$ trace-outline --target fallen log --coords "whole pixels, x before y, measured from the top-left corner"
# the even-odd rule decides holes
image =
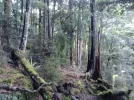
[[[25,53],[23,51],[15,49],[9,46],[5,46],[4,45],[3,50],[7,52],[8,55],[9,53],[9,57],[13,62],[15,66],[15,67],[19,65],[18,62],[19,61],[22,65],[27,73],[30,77],[32,81],[34,89],[38,91],[41,96],[42,96],[43,100],[47,100],[45,98],[45,95],[44,95],[46,91],[51,90],[52,88],[52,86],[47,86],[43,87],[44,85],[42,84],[48,84],[43,78],[39,76],[39,75],[34,68],[27,59],[26,60]],[[9,86],[8,89],[12,89],[11,90],[14,88],[9,88]],[[8,87],[5,87],[6,89]],[[19,90],[18,87],[17,89]]]
[[[26,72],[27,72],[31,79],[32,80],[34,89],[36,90],[41,86],[43,85],[41,84],[47,84],[47,82],[45,82],[45,80],[41,77],[39,75],[35,70],[34,68],[26,58],[25,59],[24,52],[20,50],[14,50],[13,48],[13,53],[15,57],[16,55],[16,59],[17,57],[18,59],[23,66]],[[38,91],[41,96],[42,96],[43,100],[45,100],[44,92],[45,93],[46,92],[45,88],[41,87],[43,88],[39,88],[41,89]]]
[[[41,77],[39,75],[35,70],[34,68],[24,56],[24,55],[23,51],[18,50],[14,50],[14,53],[15,55],[21,63],[26,71],[30,76],[32,80],[36,81],[38,84],[42,84],[46,83],[45,80]]]

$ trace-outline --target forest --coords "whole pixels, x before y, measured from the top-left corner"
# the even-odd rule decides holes
[[[0,100],[134,100],[134,0],[0,0]]]

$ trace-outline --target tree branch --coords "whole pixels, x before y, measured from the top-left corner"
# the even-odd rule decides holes
[[[0,89],[2,89],[10,91],[14,91],[25,92],[36,93],[40,91],[44,86],[49,86],[53,83],[51,82],[49,83],[44,83],[40,86],[39,87],[37,90],[30,90],[22,88],[16,87],[14,85],[14,87],[6,85],[0,85]]]

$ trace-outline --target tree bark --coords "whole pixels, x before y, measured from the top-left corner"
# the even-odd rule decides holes
[[[24,4],[23,0],[21,0],[21,6],[20,4],[21,8],[21,12],[20,19],[20,23],[23,23],[23,17],[24,15],[23,14],[24,10],[23,12],[24,7],[23,9],[24,5]],[[22,26],[23,28],[22,24],[20,24],[20,28],[19,33],[23,32],[22,31]]]
[[[92,75],[95,67],[95,0],[90,0],[91,16],[91,29],[90,27],[91,31],[91,50],[90,54],[88,50],[88,63],[86,72],[87,72],[91,71]]]
[[[101,42],[100,36],[101,32],[100,34],[101,30],[102,29],[99,29],[98,36],[98,77],[101,77],[101,52],[100,50],[101,44],[100,45]]]
[[[72,2],[73,1],[69,0],[69,7],[70,19],[69,17],[70,21],[69,28],[68,33],[69,31],[68,35],[69,33],[70,43],[70,65],[74,64],[73,63],[73,33],[72,26],[73,28],[72,23],[72,15],[71,14],[73,6],[72,7]]]
[[[101,61],[100,48],[100,30],[99,28],[98,37],[98,55],[96,57],[96,61],[95,65],[96,63],[93,75],[93,79],[96,80],[99,78],[102,78],[101,73]]]
[[[48,31],[48,37],[49,41],[51,37],[50,30],[50,17],[49,4],[49,0],[47,0],[47,8],[48,6],[47,11],[47,15],[48,27],[47,25]]]
[[[44,7],[43,20],[43,27],[44,37],[45,41],[47,39],[46,36],[46,7]],[[44,0],[44,4],[46,4],[46,0]]]
[[[24,22],[22,34],[21,40],[19,48],[20,49],[24,51],[25,51],[27,43],[28,35],[29,23],[30,15],[31,1],[30,0],[26,0],[26,9],[24,17]]]
[[[81,19],[82,15],[81,17],[81,2],[82,4],[81,0],[79,3],[79,7],[78,20],[78,24],[77,29],[78,27],[77,32],[78,30],[77,35],[77,62],[79,69],[81,66],[81,62],[82,48],[82,43],[81,30],[82,30]]]
[[[33,82],[34,89],[36,89],[36,90],[43,84],[47,84],[43,78],[39,76],[39,74],[34,70],[33,66],[30,65],[30,64],[23,55],[24,55],[23,51],[19,51],[15,50],[13,51],[15,55],[19,60],[23,66],[26,71],[29,75]],[[46,90],[42,88],[42,89],[39,90],[39,94],[42,96],[43,100],[46,100],[44,96],[44,93]]]
[[[23,8],[24,10],[23,6],[24,4],[23,0],[21,0],[21,14],[20,21],[23,22]]]
[[[39,10],[39,30],[38,41],[39,51],[39,53],[42,47],[42,38],[41,37],[42,35],[41,28],[42,30],[41,25],[41,7]]]
[[[10,40],[9,42],[10,35],[9,31],[10,32],[9,27],[11,12],[11,0],[4,0],[4,19],[5,17],[4,21],[3,30],[4,31],[1,37],[1,42],[2,46],[5,46],[10,45]]]
[[[55,30],[54,24],[55,26],[55,21],[56,20],[52,19],[52,40],[53,42],[54,32],[54,28]],[[54,0],[53,12],[53,16],[55,16],[55,12],[56,0]]]

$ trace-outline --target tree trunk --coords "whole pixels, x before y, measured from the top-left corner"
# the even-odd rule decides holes
[[[81,20],[82,22],[81,17],[82,17],[81,14],[81,0],[79,3],[79,7],[78,20],[78,24],[77,29],[78,27],[77,32],[78,30],[77,35],[77,62],[79,69],[81,66],[81,62],[82,48],[82,44],[81,33],[82,27]]]
[[[70,40],[70,65],[74,64],[73,63],[73,33],[72,26],[73,28],[72,23],[72,15],[71,14],[73,5],[72,7],[72,2],[73,1],[69,0],[69,8],[70,18],[69,31],[68,29],[69,34],[68,32]]]
[[[100,34],[101,30],[99,28],[98,37],[98,56],[96,56],[96,63],[93,75],[93,79],[96,80],[99,78],[102,78],[101,71],[101,60],[100,47]]]
[[[29,75],[33,82],[34,89],[38,90],[37,89],[43,84],[46,84],[45,80],[41,77],[39,75],[34,69],[34,67],[30,65],[29,61],[27,61],[25,57],[22,55],[25,54],[21,51],[13,50],[13,52],[15,55],[19,60],[23,66],[26,71]],[[39,90],[40,95],[42,96],[43,100],[46,100],[44,95],[45,89],[43,88]]]
[[[41,28],[42,30],[41,25],[41,9],[39,9],[39,31],[38,40],[39,52],[40,52],[42,45],[42,38],[41,37],[42,35]]]
[[[44,37],[45,41],[47,39],[46,36],[46,7],[44,7],[43,20],[43,27]],[[44,4],[46,4],[46,0],[44,0]]]
[[[90,55],[88,50],[88,63],[86,72],[87,72],[91,71],[92,75],[95,67],[95,0],[90,0],[91,14],[91,50]],[[89,56],[90,56],[90,57],[89,58]]]
[[[47,26],[48,30],[48,39],[49,41],[51,37],[50,30],[50,17],[49,4],[49,0],[47,0],[47,8],[48,6],[47,11],[47,16],[48,20],[47,18],[48,22],[48,28]]]
[[[23,8],[24,10],[23,6],[24,4],[23,0],[21,0],[21,14],[20,21],[23,22]]]
[[[23,9],[24,4],[23,0],[21,0],[21,12],[20,19],[20,23],[23,23],[23,15],[24,17],[23,12],[24,7]],[[23,28],[22,24],[20,24],[20,28],[19,33],[23,32],[22,31],[22,26]]]
[[[30,65],[30,64],[23,55],[24,53],[22,51],[18,51],[14,50],[15,56],[17,56],[19,60],[25,69],[31,77],[31,78],[37,82],[38,84],[42,84],[45,83],[44,79],[40,77],[38,73],[34,70],[34,67]]]
[[[101,32],[100,34],[101,30],[102,29],[99,29],[98,36],[98,77],[101,77],[101,55],[100,46],[101,48],[100,42],[101,44],[100,36]]]
[[[10,32],[9,27],[11,12],[11,0],[4,0],[4,19],[5,17],[4,21],[3,30],[4,31],[1,37],[1,42],[2,46],[5,46],[10,45],[9,39],[10,35],[9,32]]]
[[[24,51],[25,51],[27,43],[28,35],[29,23],[30,15],[31,1],[30,0],[26,0],[26,9],[24,17],[24,22],[22,34],[21,40],[19,48],[20,49]]]
[[[18,20],[18,11],[16,10],[14,14],[14,17],[16,21],[15,23],[16,33],[18,32],[18,27],[17,22],[18,24],[17,20],[18,22],[17,18]],[[19,4],[18,0],[16,2],[16,9],[18,9],[18,4]]]
[[[54,34],[54,30],[55,26],[54,28],[55,22],[54,18],[53,20],[52,18],[52,41],[53,39]],[[53,16],[55,16],[55,12],[56,0],[54,0],[53,12]]]

